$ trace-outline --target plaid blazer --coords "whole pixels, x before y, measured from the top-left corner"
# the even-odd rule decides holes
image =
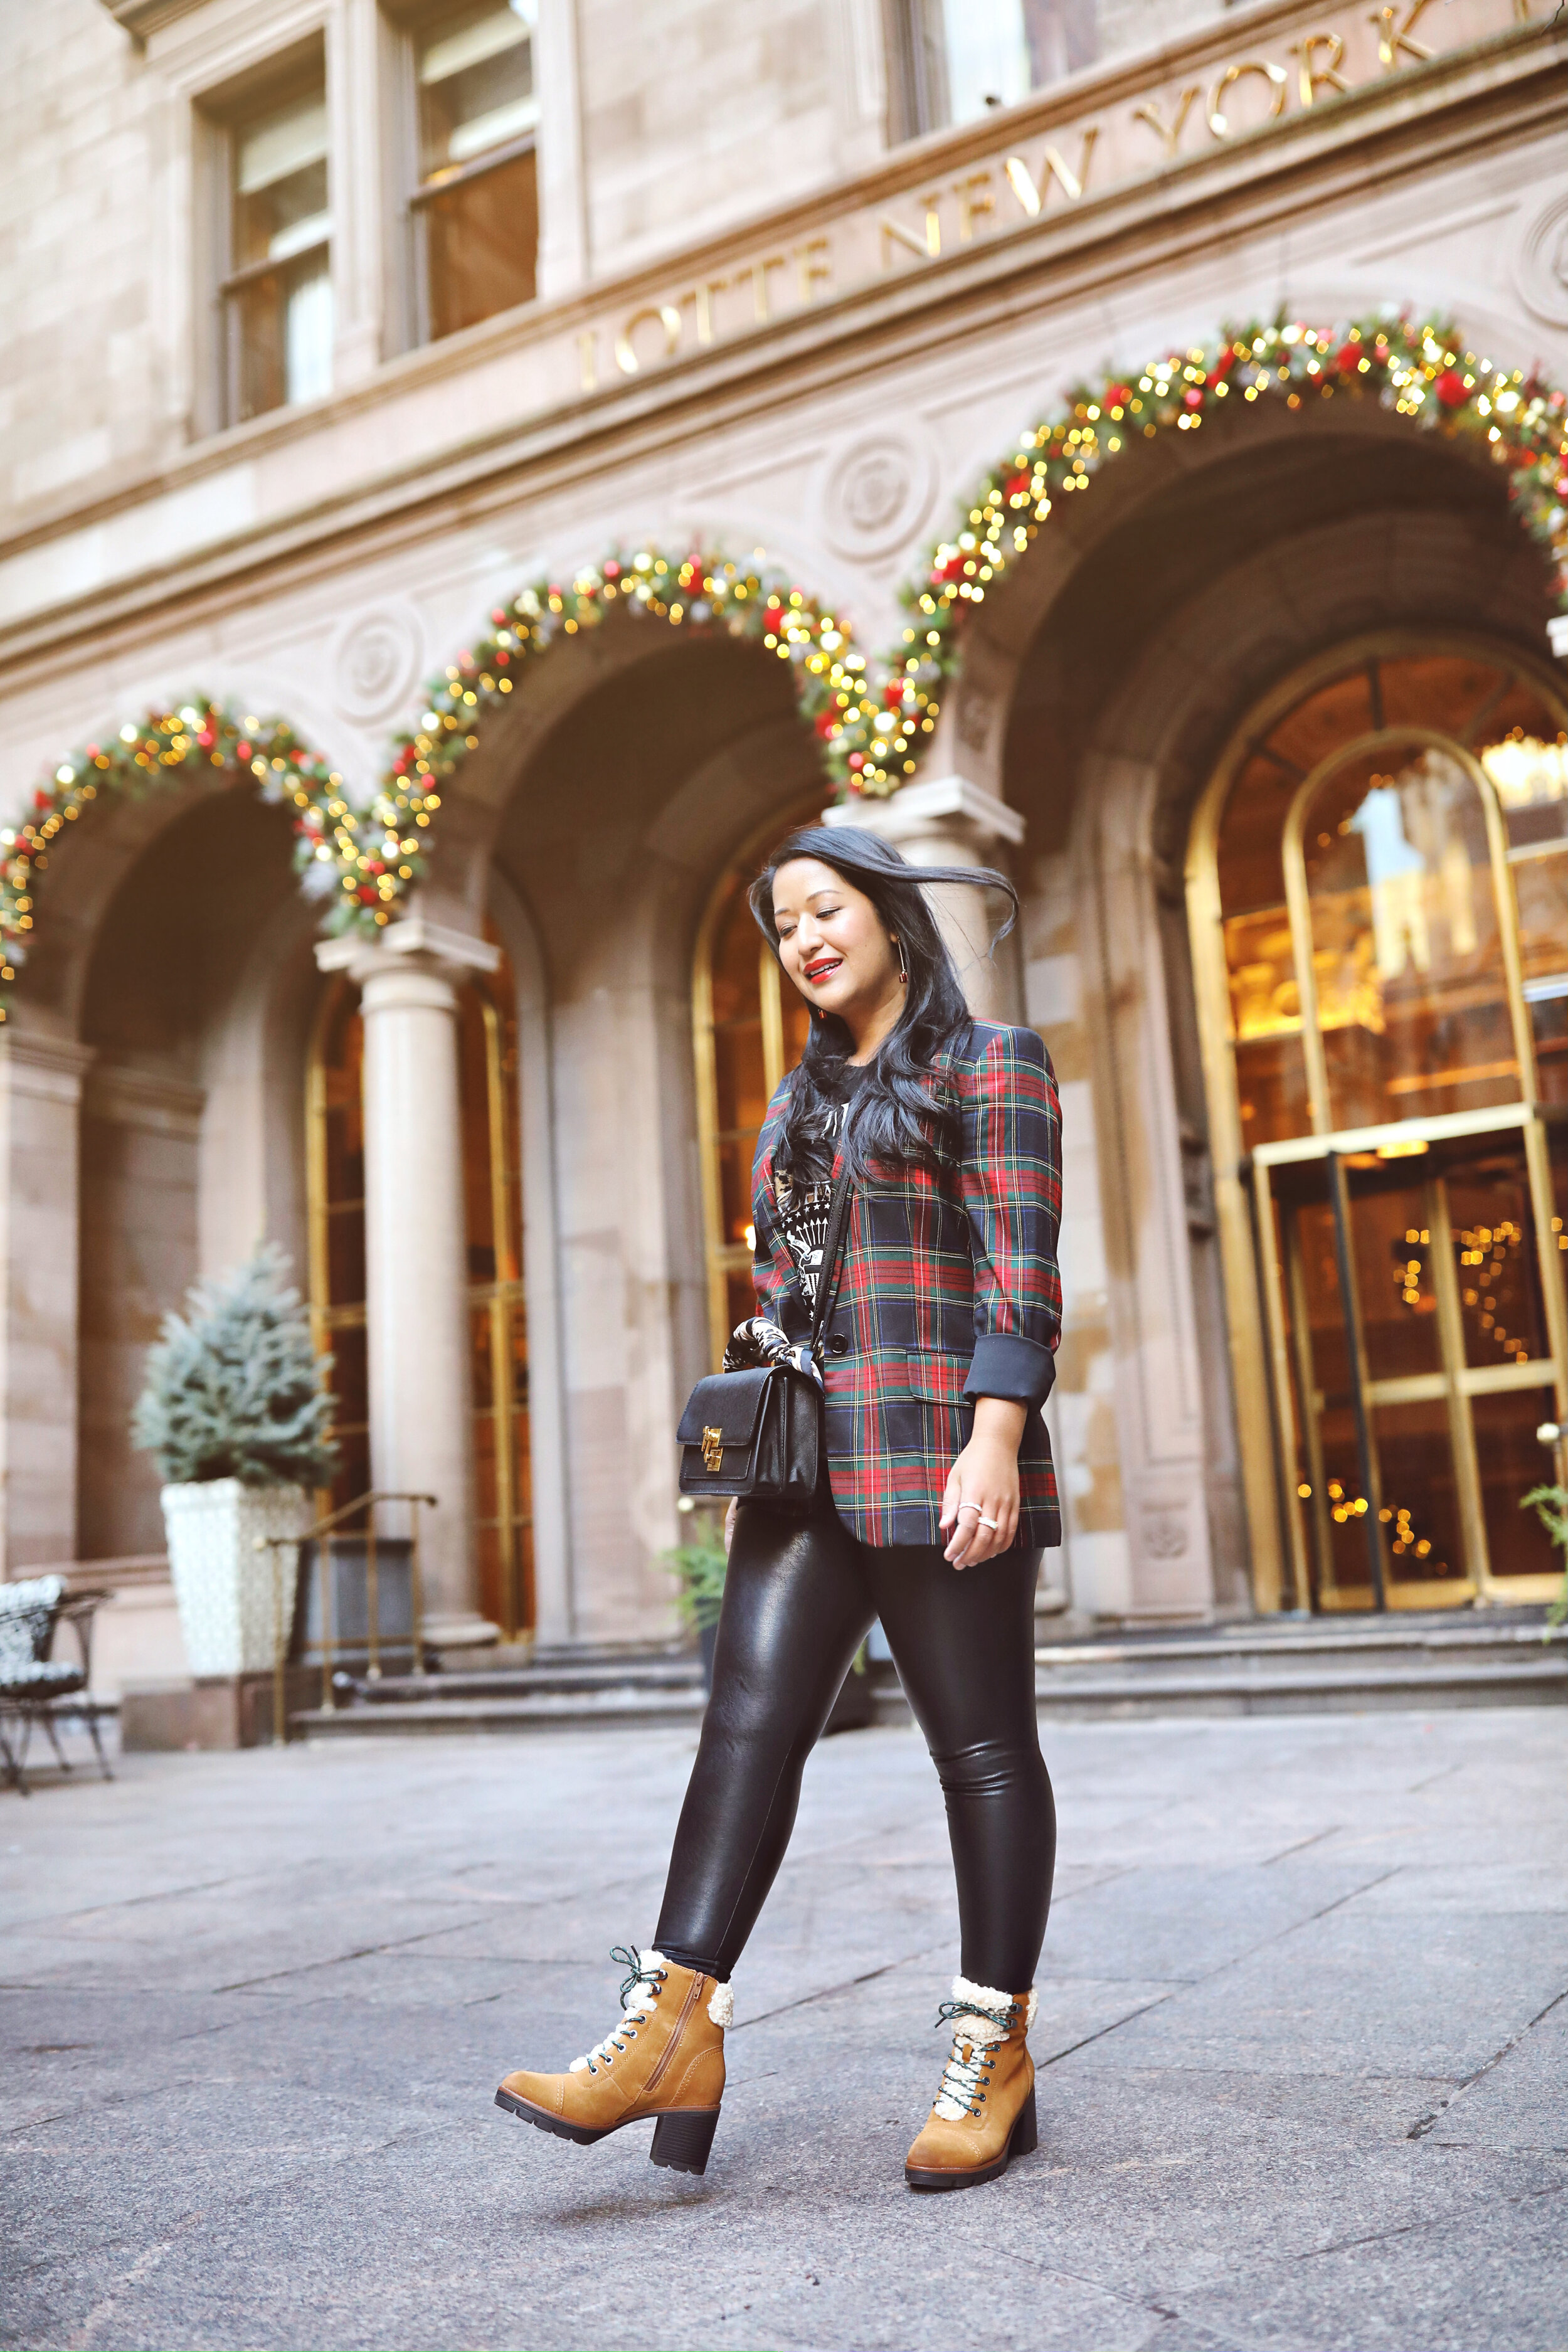
[[[1049,1442],[1040,1411],[1053,1381],[1061,1314],[1057,1244],[1061,1197],[1059,1101],[1047,1055],[1034,1031],[976,1022],[938,1057],[931,1073],[932,1097],[958,1112],[958,1139],[931,1170],[900,1162],[855,1192],[838,1286],[822,1342],[828,1475],[837,1512],[856,1536],[874,1546],[937,1544],[943,1489],[953,1461],[973,1432],[974,1397],[987,1394],[1024,1402],[1029,1408],[1020,1451],[1020,1542],[1048,1547],[1060,1543],[1059,1509]],[[777,1214],[773,1165],[794,1074],[781,1082],[760,1133],[753,1168],[754,1277],[760,1312],[796,1340],[809,1337],[810,1321]]]

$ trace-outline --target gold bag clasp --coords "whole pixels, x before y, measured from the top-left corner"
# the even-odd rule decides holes
[[[705,1426],[702,1433],[701,1450],[705,1470],[715,1475],[721,1469],[723,1447],[722,1432],[718,1427]]]

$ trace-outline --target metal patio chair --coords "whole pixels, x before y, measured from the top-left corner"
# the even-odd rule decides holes
[[[0,1585],[0,1760],[12,1785],[22,1794],[29,1794],[25,1761],[34,1724],[41,1723],[62,1770],[72,1769],[58,1740],[58,1719],[72,1715],[86,1725],[104,1779],[112,1778],[100,1738],[96,1706],[87,1695],[90,1675],[91,1618],[103,1595],[95,1591],[67,1598],[66,1578],[55,1573]],[[52,1659],[49,1654],[58,1623],[70,1622],[79,1651],[79,1663]]]

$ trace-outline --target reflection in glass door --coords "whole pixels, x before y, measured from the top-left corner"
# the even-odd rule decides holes
[[[1552,1466],[1534,1429],[1568,1412],[1568,1320],[1562,1268],[1568,1100],[1568,728],[1553,688],[1507,656],[1396,641],[1354,646],[1273,697],[1234,742],[1194,822],[1187,884],[1259,1604],[1337,1608],[1536,1597],[1554,1581],[1548,1547],[1518,1498]]]

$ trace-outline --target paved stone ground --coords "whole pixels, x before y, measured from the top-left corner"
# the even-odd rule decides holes
[[[618,1979],[605,1948],[650,1936],[664,1855],[693,1744],[689,1734],[626,1732],[126,1759],[116,1785],[41,1783],[30,1801],[1,1797],[0,2338],[7,2347],[1062,2347],[1064,2352],[1270,2347],[1514,2352],[1568,2345],[1568,1712],[1054,1726],[1062,1859],[1033,2045],[1041,2069],[1040,2153],[965,2198],[911,2196],[900,2169],[943,2054],[930,2022],[956,1953],[941,1803],[914,1735],[883,1730],[831,1741],[814,1759],[793,1853],[738,1982],[730,2089],[709,2175],[700,2182],[648,2167],[643,2127],[583,2151],[519,2126],[490,2105],[495,2079],[516,2063],[562,2063],[608,2028]]]

